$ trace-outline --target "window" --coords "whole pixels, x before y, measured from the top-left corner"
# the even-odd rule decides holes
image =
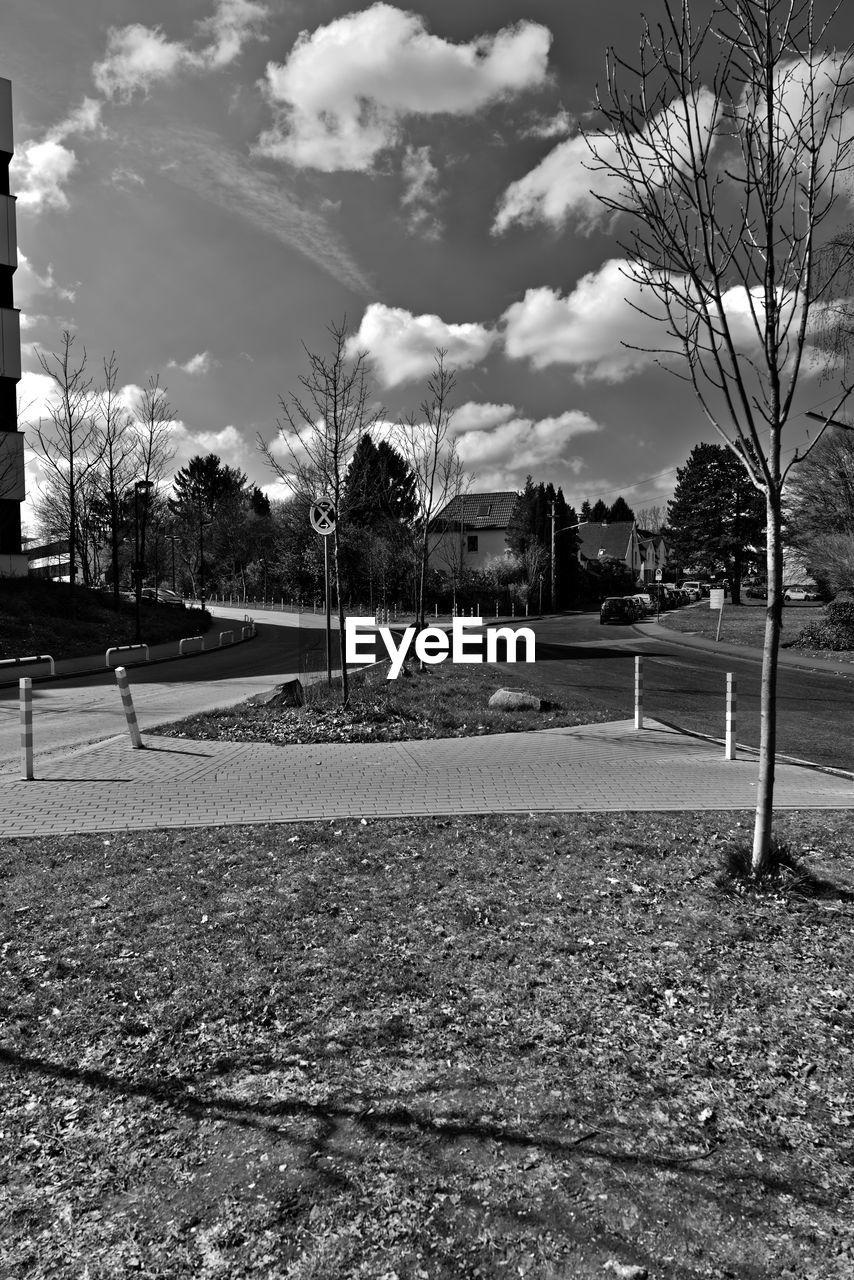
[[[467,553],[478,553],[478,535],[467,535]]]
[[[492,504],[483,502],[478,506],[477,517],[480,518],[486,518],[491,514],[492,508]]]

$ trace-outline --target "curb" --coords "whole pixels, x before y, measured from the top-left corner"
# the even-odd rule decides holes
[[[763,651],[753,646],[738,646],[725,643],[721,645],[702,637],[671,630],[658,623],[653,623],[659,631],[651,632],[641,624],[631,623],[632,629],[638,636],[665,641],[689,650],[712,653],[758,663],[762,663]],[[779,656],[779,666],[834,674],[847,678],[854,678],[854,663],[835,663],[831,658],[814,658],[804,657],[781,649]]]

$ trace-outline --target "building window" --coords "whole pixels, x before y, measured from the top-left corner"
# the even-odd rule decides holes
[[[478,553],[478,535],[467,535],[467,553]]]

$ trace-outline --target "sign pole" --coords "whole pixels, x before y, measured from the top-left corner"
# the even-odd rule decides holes
[[[716,642],[718,642],[720,638],[722,620],[724,609],[724,605],[723,600],[721,600],[716,635]]]
[[[328,540],[325,536],[323,540],[324,550],[325,607],[326,617],[325,622],[326,644],[326,655],[327,683],[330,687],[332,683],[331,650],[331,609],[328,556]]]

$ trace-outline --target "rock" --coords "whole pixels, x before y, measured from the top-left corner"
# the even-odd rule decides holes
[[[648,1275],[648,1271],[646,1267],[640,1265],[628,1264],[622,1264],[610,1258],[604,1265],[604,1269],[612,1272],[620,1280],[647,1280]]]
[[[490,697],[488,705],[500,709],[511,710],[530,709],[541,710],[541,701],[536,696],[515,690],[501,688]]]

